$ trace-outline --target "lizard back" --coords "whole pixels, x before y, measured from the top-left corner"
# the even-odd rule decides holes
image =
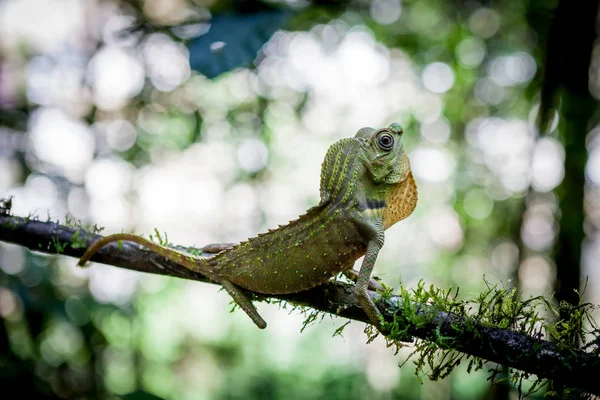
[[[317,206],[310,209],[296,220],[269,233],[261,234],[209,259],[213,272],[239,286],[258,293],[273,294],[293,293],[305,290],[326,282],[333,276],[352,265],[354,261],[365,253],[366,243],[355,226],[343,216],[343,211],[338,208]]]
[[[293,293],[309,289],[325,282],[338,273],[352,266],[354,261],[365,253],[367,242],[353,222],[347,217],[347,212],[354,207],[354,191],[358,177],[364,168],[356,155],[361,151],[362,141],[354,138],[347,138],[339,141],[330,147],[323,163],[321,177],[321,202],[294,221],[241,243],[209,259],[208,262],[213,272],[239,286],[255,292],[273,294]]]

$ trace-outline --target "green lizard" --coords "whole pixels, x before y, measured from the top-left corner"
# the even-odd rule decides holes
[[[394,122],[389,127],[377,130],[370,128],[361,128],[353,138],[342,139],[330,146],[322,165],[320,184],[320,203],[290,223],[231,247],[215,245],[205,246],[204,251],[218,253],[208,259],[168,248],[132,234],[113,234],[100,239],[87,249],[77,265],[82,266],[102,247],[111,242],[122,240],[138,243],[165,257],[222,285],[235,301],[249,316],[260,329],[265,328],[267,324],[259,314],[244,290],[265,294],[285,294],[303,291],[322,284],[341,271],[354,280],[357,300],[375,326],[380,328],[380,313],[367,291],[368,288],[381,289],[381,285],[370,278],[379,251],[384,243],[384,230],[411,214],[417,205],[417,191],[402,140],[403,130],[400,124]],[[359,272],[353,270],[354,261],[365,255]]]

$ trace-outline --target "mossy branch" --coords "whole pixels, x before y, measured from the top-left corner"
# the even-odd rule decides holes
[[[424,303],[418,304],[404,291],[399,295],[382,295],[372,293],[388,325],[392,329],[390,337],[404,340],[412,335],[427,346],[416,347],[422,352],[455,350],[463,353],[481,365],[484,359],[525,372],[521,377],[534,374],[541,378],[551,380],[559,379],[570,386],[591,394],[600,395],[600,358],[597,346],[588,352],[541,339],[539,334],[524,334],[522,329],[511,326],[494,325],[493,321],[465,317],[453,307],[446,310]],[[0,203],[0,241],[10,242],[43,253],[80,257],[91,243],[101,237],[97,234],[78,226],[68,226],[48,221],[42,221],[13,216]],[[355,298],[352,285],[339,282],[331,282],[322,286],[296,294],[266,297],[256,296],[259,301],[283,301],[357,321],[369,322]],[[93,256],[92,261],[147,273],[158,274],[206,282],[211,281],[130,243],[114,243],[101,249]],[[443,368],[448,368],[457,364],[461,358],[452,356]],[[497,307],[497,302],[493,304],[491,299],[481,299],[483,305]],[[440,367],[434,378],[443,378],[446,372]],[[446,299],[451,306],[453,299],[447,291]],[[416,299],[424,299],[423,292]],[[187,249],[197,253],[199,249]]]

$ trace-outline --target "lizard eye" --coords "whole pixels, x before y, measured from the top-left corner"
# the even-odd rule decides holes
[[[386,132],[381,132],[377,137],[377,142],[380,147],[384,150],[388,151],[392,149],[394,144],[394,139],[392,135]]]

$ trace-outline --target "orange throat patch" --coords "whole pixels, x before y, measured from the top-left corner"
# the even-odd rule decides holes
[[[386,200],[386,206],[383,213],[383,228],[386,229],[409,216],[413,212],[417,205],[418,197],[417,187],[411,171],[409,171],[406,178],[401,182],[396,185],[395,189],[391,192]]]

